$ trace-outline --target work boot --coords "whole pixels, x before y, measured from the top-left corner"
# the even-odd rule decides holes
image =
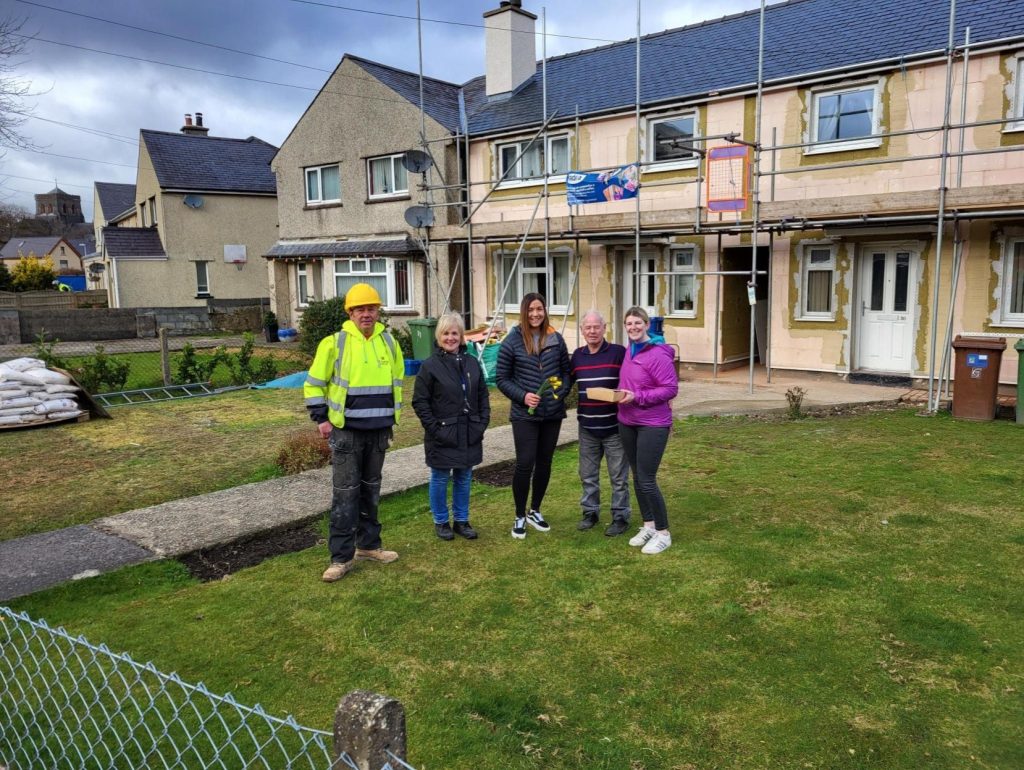
[[[598,516],[593,514],[584,514],[577,526],[577,530],[583,531],[591,529],[598,523]]]
[[[329,583],[338,581],[352,569],[353,563],[351,560],[347,562],[332,562],[322,575],[322,581]]]
[[[606,529],[604,534],[607,536],[612,537],[620,535],[627,531],[628,527],[628,523],[622,519],[614,519],[610,525]]]
[[[391,563],[397,560],[399,557],[398,553],[394,551],[379,549],[359,549],[357,548],[355,552],[355,560],[369,560],[381,563]]]
[[[459,535],[470,540],[475,539],[479,536],[468,521],[455,521],[453,529],[455,534]]]

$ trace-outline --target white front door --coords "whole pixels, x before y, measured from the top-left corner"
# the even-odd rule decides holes
[[[915,252],[893,248],[878,248],[864,247],[860,262],[860,311],[858,357],[858,368],[883,372],[912,373],[913,335],[916,306],[915,299],[917,256]]]
[[[639,295],[637,295],[637,283],[635,279],[634,260],[632,251],[623,255],[623,292],[624,302],[623,313],[632,306],[639,306],[645,309],[650,316],[659,315],[656,310],[656,290],[659,279],[655,274],[658,270],[658,255],[656,251],[641,250],[639,264]]]

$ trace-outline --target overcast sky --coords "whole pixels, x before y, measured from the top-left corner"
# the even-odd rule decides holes
[[[279,146],[345,52],[417,72],[416,0],[13,0],[0,0],[0,15],[24,19],[23,32],[32,36],[15,72],[38,94],[26,102],[36,117],[25,122],[22,133],[47,154],[8,149],[0,160],[0,200],[34,210],[33,194],[49,191],[55,182],[67,192],[81,195],[87,221],[92,218],[92,182],[135,183],[138,129],[179,130],[185,113],[202,112],[212,135],[244,138],[253,135]],[[459,83],[484,72],[482,13],[498,6],[498,0],[421,0],[424,70],[427,75]],[[635,1],[626,0],[525,0],[524,7],[540,16],[546,7],[549,57],[632,37],[636,24]],[[759,0],[642,0],[641,27],[645,34],[759,7]],[[537,56],[541,56],[540,22],[538,18]]]

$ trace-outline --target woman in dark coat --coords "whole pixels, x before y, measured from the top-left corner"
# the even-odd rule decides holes
[[[564,398],[570,379],[570,361],[563,337],[549,325],[545,300],[541,294],[527,293],[520,304],[520,324],[511,330],[501,344],[496,369],[496,385],[511,401],[510,417],[516,454],[516,465],[513,477],[513,493],[516,509],[512,537],[525,539],[527,522],[541,533],[551,529],[539,511],[550,479],[552,460],[562,421],[566,416]],[[544,381],[555,381],[553,388],[538,396]],[[529,510],[526,503],[531,491],[532,476],[532,496]]]
[[[437,536],[444,540],[452,540],[456,534],[474,540],[478,535],[469,523],[469,503],[472,468],[482,461],[482,440],[490,418],[489,394],[479,362],[464,350],[464,324],[458,314],[446,314],[439,318],[435,334],[439,349],[424,362],[416,377],[412,405],[425,430],[425,446],[426,464],[431,468],[429,499]],[[454,515],[454,525],[449,523],[448,482],[452,482],[451,508]]]

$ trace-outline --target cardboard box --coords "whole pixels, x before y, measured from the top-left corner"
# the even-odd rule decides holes
[[[620,390],[600,387],[591,387],[586,389],[587,400],[596,400],[610,402],[618,402],[622,400],[624,396],[624,391]]]

